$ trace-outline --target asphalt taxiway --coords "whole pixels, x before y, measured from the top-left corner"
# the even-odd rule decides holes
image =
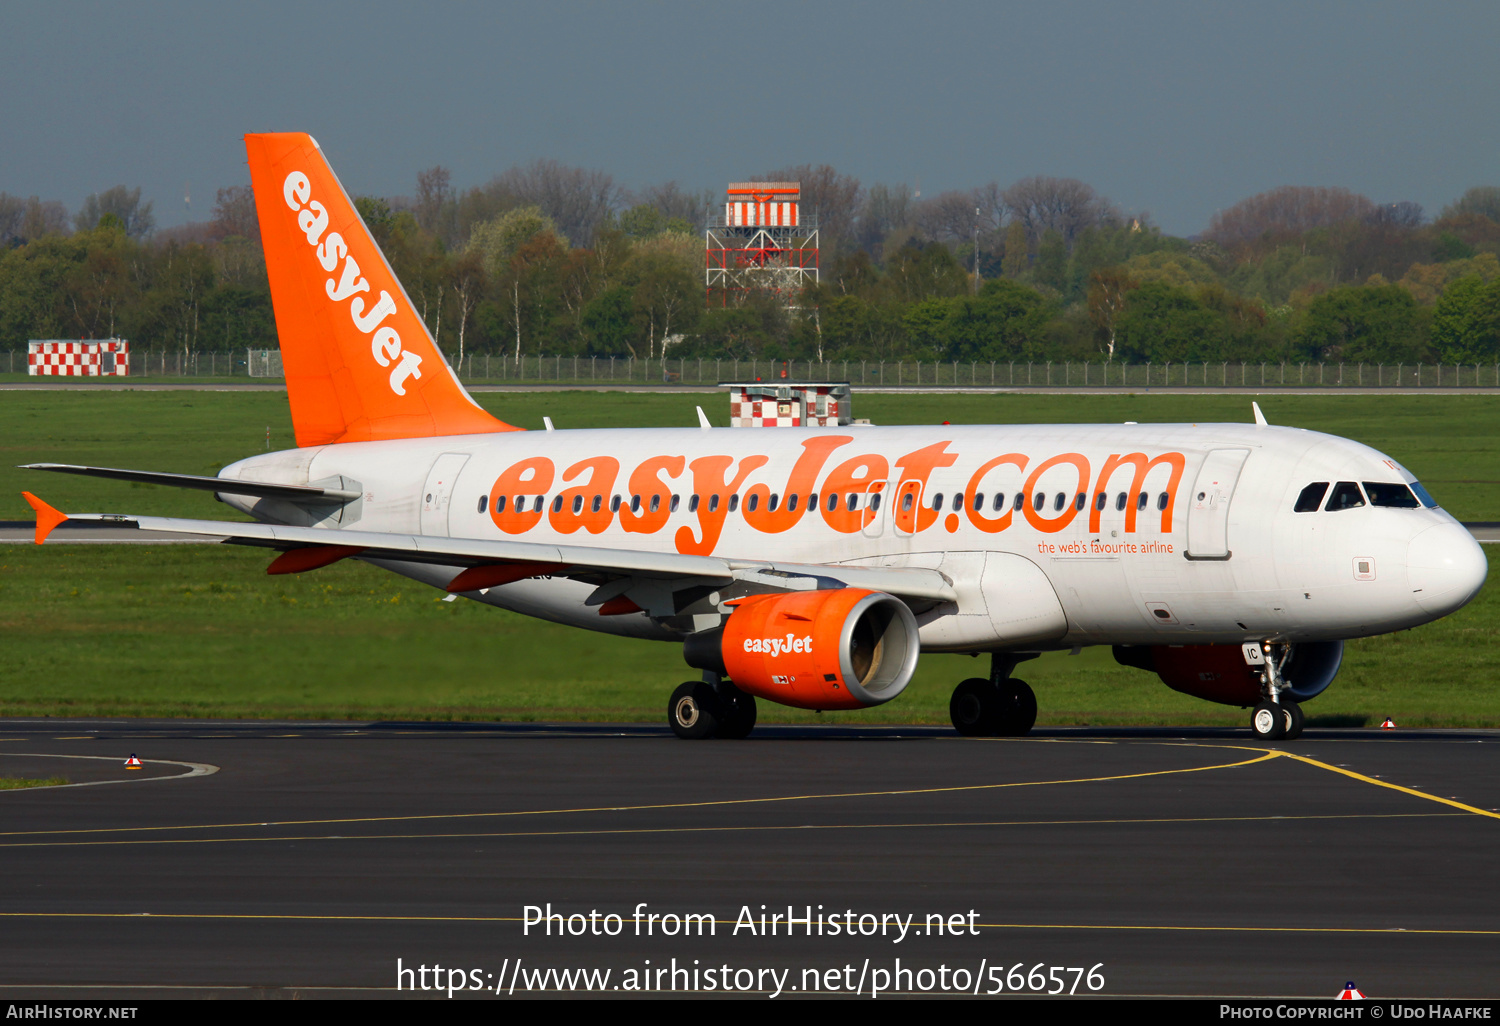
[[[0,994],[12,998],[218,994],[389,996],[401,965],[463,968],[490,990],[516,968],[610,968],[612,985],[650,965],[789,970],[787,995],[806,969],[837,970],[841,987],[901,959],[906,968],[1099,968],[1105,994],[1331,996],[1349,979],[1373,997],[1496,997],[1500,907],[1494,855],[1500,835],[1500,732],[1309,729],[1300,741],[1266,746],[1235,730],[1045,729],[1023,740],[963,740],[940,728],[764,727],[746,742],[681,742],[657,726],[0,720],[0,776],[65,776],[86,786],[0,791]],[[765,936],[734,925],[765,913],[915,915],[908,936]],[[525,906],[550,904],[556,913],[623,917],[621,935],[542,936],[524,933]],[[644,902],[646,914],[711,916],[714,936],[634,936],[631,914]],[[963,918],[958,935],[926,928],[928,915]],[[134,752],[146,763],[141,772],[118,765]]]

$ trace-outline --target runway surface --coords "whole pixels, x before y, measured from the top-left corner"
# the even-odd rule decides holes
[[[1331,996],[1349,979],[1374,997],[1496,997],[1500,914],[1494,855],[1500,834],[1500,731],[1311,730],[1296,743],[1256,744],[1245,730],[1047,729],[1021,740],[963,740],[940,728],[763,728],[745,742],[680,742],[659,726],[0,720],[0,774],[122,782],[0,792],[0,992],[9,998],[215,994],[389,996],[401,965],[465,969],[464,981],[556,992],[556,979],[533,981],[532,969],[610,969],[606,990],[649,968],[720,969],[756,994],[774,990],[777,972],[786,996],[812,985],[869,988],[881,971],[959,969],[984,982],[992,965],[1097,970],[1104,994]],[[914,915],[905,939],[887,918],[885,936],[759,936],[761,905],[770,913],[861,915]],[[551,903],[554,912],[621,916],[620,936],[524,934],[524,906]],[[714,919],[714,936],[635,936],[632,913],[645,902],[644,915],[702,913]],[[147,763],[138,774],[112,764],[134,753]],[[758,929],[734,928],[747,907]]]

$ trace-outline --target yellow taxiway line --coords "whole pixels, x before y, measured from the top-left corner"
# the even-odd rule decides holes
[[[1277,758],[1280,752],[1260,752],[1257,757],[1232,763],[1093,777],[910,789],[825,793],[691,802],[470,813],[433,814],[402,816],[333,818],[322,819],[201,824],[148,827],[96,828],[34,831],[0,831],[0,837],[72,834],[119,833],[227,829],[274,826],[332,825],[338,824],[498,818],[523,816],[664,810],[784,803],[834,799],[906,796],[1115,781],[1200,772],[1241,767]]]

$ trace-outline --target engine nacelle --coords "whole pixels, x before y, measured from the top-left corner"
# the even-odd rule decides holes
[[[913,677],[920,649],[917,623],[907,605],[890,595],[862,589],[851,588],[757,595],[741,600],[720,630],[692,636],[684,644],[684,658],[691,665],[725,674],[743,691],[788,706],[820,710],[853,709],[885,703],[901,693]]]
[[[1119,663],[1156,673],[1168,687],[1183,693],[1218,703],[1250,707],[1261,701],[1260,671],[1246,664],[1240,647],[1236,645],[1196,645],[1192,646],[1114,646],[1114,656]],[[1285,687],[1281,694],[1301,702],[1316,696],[1328,687],[1341,667],[1343,641],[1296,643],[1282,671]]]

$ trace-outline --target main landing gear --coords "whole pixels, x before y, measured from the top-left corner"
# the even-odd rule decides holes
[[[1028,733],[1034,724],[1037,712],[1035,694],[1025,681],[1009,676],[1014,668],[1022,659],[1031,657],[1004,653],[993,653],[990,679],[970,678],[963,681],[956,687],[950,700],[950,717],[956,730],[963,736],[1006,737],[1020,737]]]
[[[1262,673],[1262,688],[1265,699],[1252,709],[1251,729],[1258,739],[1270,741],[1296,739],[1303,731],[1304,715],[1298,703],[1282,694],[1288,688],[1281,673],[1290,653],[1289,645],[1266,642],[1260,646],[1265,658]]]
[[[673,691],[668,706],[668,721],[674,733],[681,738],[691,740],[712,738],[741,739],[748,736],[756,725],[757,711],[754,697],[712,673],[705,673],[705,677],[716,679],[682,683]]]

